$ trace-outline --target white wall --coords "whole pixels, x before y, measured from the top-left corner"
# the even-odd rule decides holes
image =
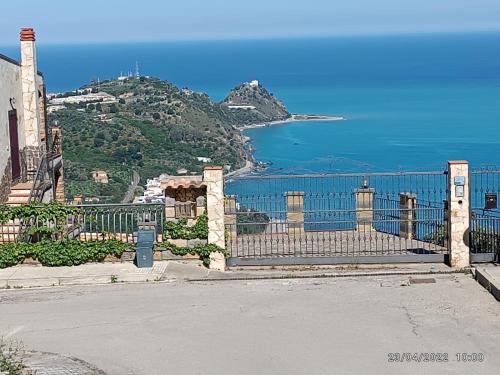
[[[9,126],[8,113],[11,109],[10,99],[14,97],[18,118],[18,137],[20,150],[25,147],[24,125],[23,116],[23,100],[20,67],[17,65],[0,57],[0,180],[1,180],[10,155],[10,145]]]

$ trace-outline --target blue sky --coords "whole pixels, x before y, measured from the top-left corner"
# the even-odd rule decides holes
[[[252,38],[268,38],[415,33],[484,31],[500,29],[500,0],[143,0],[139,1],[111,0],[18,0],[2,2],[1,12],[3,16],[0,25],[0,44],[9,45],[17,43],[19,27],[31,26],[36,29],[41,43],[127,42],[134,41],[185,40]]]

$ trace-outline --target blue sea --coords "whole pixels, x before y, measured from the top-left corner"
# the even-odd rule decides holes
[[[442,170],[449,159],[465,159],[475,166],[500,164],[500,33],[477,33],[473,34],[445,34],[410,36],[354,37],[315,39],[153,43],[100,45],[38,45],[39,67],[45,75],[49,92],[73,90],[95,78],[106,79],[133,71],[138,60],[141,75],[159,76],[180,86],[208,93],[215,100],[221,100],[228,91],[241,82],[255,79],[284,101],[291,112],[344,116],[347,120],[334,122],[302,122],[249,130],[245,133],[251,137],[257,160],[270,163],[269,172],[284,173],[428,170]],[[17,56],[17,48],[0,48],[0,53]]]

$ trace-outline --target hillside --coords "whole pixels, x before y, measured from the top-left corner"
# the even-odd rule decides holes
[[[76,194],[99,197],[101,201],[117,202],[121,200],[134,171],[138,172],[142,181],[163,173],[176,174],[177,169],[184,168],[190,173],[200,173],[206,164],[197,158],[211,158],[210,164],[223,165],[232,170],[243,167],[247,154],[238,125],[283,119],[288,113],[282,103],[275,99],[262,86],[252,92],[245,89],[245,84],[234,89],[222,103],[215,103],[205,93],[196,93],[186,89],[180,89],[171,83],[154,78],[141,77],[140,79],[113,80],[85,86],[79,90],[80,95],[66,93],[48,102],[54,109],[49,116],[49,121],[58,121],[63,130],[63,154],[65,161],[66,194],[68,198]],[[90,173],[95,170],[105,170],[111,179],[108,184],[93,183]],[[249,110],[228,108],[228,97],[256,108]]]
[[[230,110],[233,114],[237,114],[239,117],[237,121],[240,124],[253,124],[288,119],[291,115],[281,101],[277,99],[255,80],[249,83],[244,83],[232,90],[227,97],[223,100],[222,105]]]

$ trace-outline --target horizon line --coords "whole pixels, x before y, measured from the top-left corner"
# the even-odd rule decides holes
[[[176,43],[224,42],[247,41],[268,41],[291,40],[324,39],[376,38],[385,37],[406,37],[429,36],[461,35],[480,34],[493,34],[500,33],[500,27],[497,29],[471,30],[457,30],[410,32],[390,32],[368,33],[318,35],[264,36],[239,36],[216,38],[218,37],[196,38],[186,38],[141,40],[143,39],[125,41],[119,40],[80,41],[76,42],[37,42],[37,45],[44,46],[59,46],[96,45],[106,45],[139,44]],[[10,44],[0,44],[0,47],[11,48],[18,46],[18,42]]]

